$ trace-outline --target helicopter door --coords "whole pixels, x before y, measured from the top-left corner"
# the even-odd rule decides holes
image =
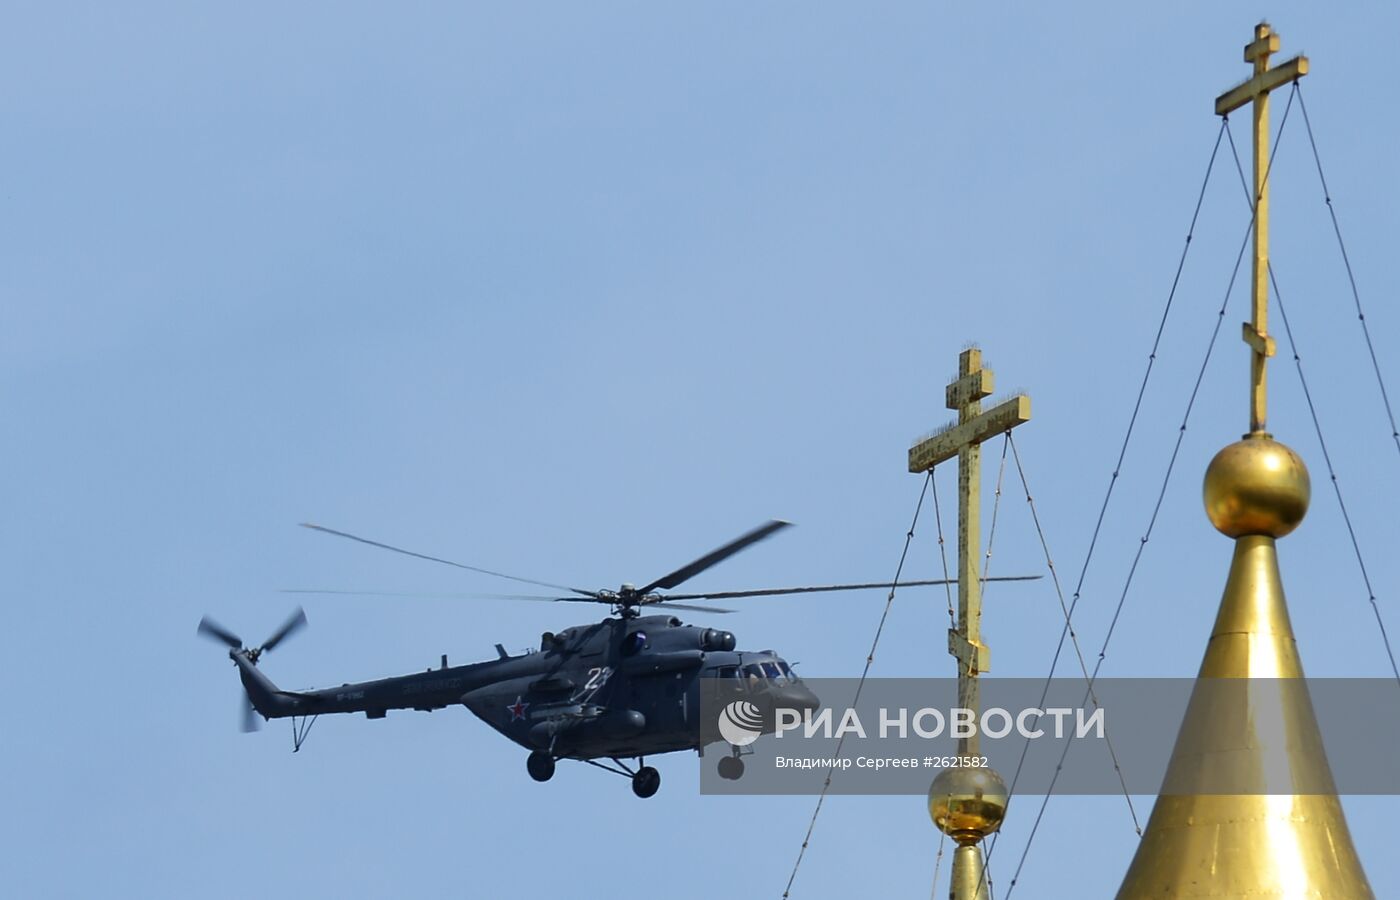
[[[699,686],[704,693],[700,695],[702,702],[716,709],[748,694],[741,680],[740,666],[734,665],[723,665],[704,670],[700,673]]]
[[[690,705],[695,708],[686,710],[687,727],[698,730],[703,735],[702,742],[718,741],[720,734],[714,730],[716,712],[732,702],[748,695],[742,683],[740,665],[721,665],[700,670],[698,681],[694,685],[694,694]],[[701,721],[701,710],[710,710],[707,721]]]

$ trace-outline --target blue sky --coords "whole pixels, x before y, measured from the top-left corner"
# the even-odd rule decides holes
[[[1212,99],[1249,73],[1239,55],[1261,13],[1314,62],[1304,92],[1390,389],[1400,396],[1393,244],[1400,207],[1385,39],[1398,25],[1395,7],[1042,5],[581,4],[64,5],[11,2],[0,34],[0,370],[3,374],[7,726],[0,737],[6,882],[18,896],[360,895],[706,897],[728,890],[780,895],[812,810],[811,798],[701,798],[694,756],[664,757],[660,796],[641,803],[621,780],[575,765],[541,786],[525,776],[523,754],[462,710],[322,721],[295,757],[283,722],[253,737],[236,733],[237,679],[221,652],[192,633],[206,611],[253,641],[294,605],[280,587],[489,592],[500,584],[296,529],[306,519],[505,571],[600,587],[653,578],[771,516],[800,525],[695,580],[697,590],[890,577],[920,486],[903,468],[907,444],[946,419],[941,392],[965,343],[979,342],[1002,387],[1030,390],[1036,417],[1016,437],[1060,574],[1077,575],[1144,366],[1216,130]],[[1291,119],[1274,175],[1275,263],[1332,455],[1383,611],[1400,634],[1391,519],[1400,465],[1369,366],[1299,118]],[[1110,675],[1192,675],[1205,645],[1231,550],[1200,512],[1199,479],[1211,454],[1246,429],[1244,294],[1236,292],[1180,460],[1106,658]],[[1149,515],[1248,215],[1229,157],[1221,158],[1081,606],[1080,631],[1097,651]],[[265,672],[292,689],[487,657],[587,617],[538,604],[322,598],[306,602],[312,628],[265,658]],[[1273,363],[1272,426],[1313,468],[1314,512],[1281,549],[1295,627],[1310,675],[1383,675],[1389,671],[1288,354]],[[931,884],[938,838],[918,798],[834,798],[823,811],[792,896],[923,895]],[[1063,899],[1110,894],[1137,840],[1121,797],[1052,801],[1013,895]],[[812,676],[859,673],[882,596],[759,600],[721,622],[747,647],[774,647]],[[1061,620],[1052,587],[993,587],[985,625],[996,675],[1044,675]],[[898,596],[873,673],[946,675],[944,596]],[[1378,896],[1400,892],[1388,835],[1395,799],[1348,798],[1352,829]],[[1008,472],[992,569],[1007,573],[1044,569],[1022,495]],[[1039,803],[1014,803],[993,871],[1004,893]],[[909,574],[939,574],[932,518],[917,533]]]

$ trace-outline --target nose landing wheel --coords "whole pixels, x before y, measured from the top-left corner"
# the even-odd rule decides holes
[[[742,759],[737,756],[729,756],[720,759],[717,768],[719,776],[726,780],[737,780],[742,777],[745,769],[745,765]]]
[[[632,776],[632,787],[634,794],[640,798],[648,798],[656,794],[660,787],[661,777],[659,773],[655,768],[648,766],[642,766]]]
[[[555,771],[555,761],[551,753],[536,750],[530,753],[527,759],[527,771],[533,779],[539,782],[544,782],[551,779]]]

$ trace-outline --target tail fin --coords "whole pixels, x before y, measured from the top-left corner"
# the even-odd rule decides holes
[[[265,718],[276,718],[292,715],[298,707],[296,694],[282,691],[255,666],[245,653],[234,651],[229,654],[239,669],[241,679],[248,698],[256,711]]]
[[[294,715],[301,705],[302,695],[281,691],[255,668],[262,653],[269,651],[308,623],[304,611],[299,606],[288,619],[260,646],[249,649],[244,646],[241,638],[206,616],[202,617],[197,629],[197,633],[225,645],[228,649],[228,654],[238,667],[249,705],[244,708],[243,731],[255,731],[259,725],[257,714],[270,718]]]

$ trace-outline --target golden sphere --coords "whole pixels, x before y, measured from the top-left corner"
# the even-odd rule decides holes
[[[945,768],[933,781],[928,793],[928,807],[930,816],[937,827],[960,843],[975,843],[998,829],[1004,818],[1009,798],[1006,786],[1000,775],[990,767]]]
[[[1274,440],[1260,431],[1222,449],[1209,464],[1204,481],[1204,502],[1209,519],[1218,530],[1233,538],[1248,535],[1284,536],[1294,530],[1304,518],[1310,499],[1310,478],[1303,460],[1290,448]]]

